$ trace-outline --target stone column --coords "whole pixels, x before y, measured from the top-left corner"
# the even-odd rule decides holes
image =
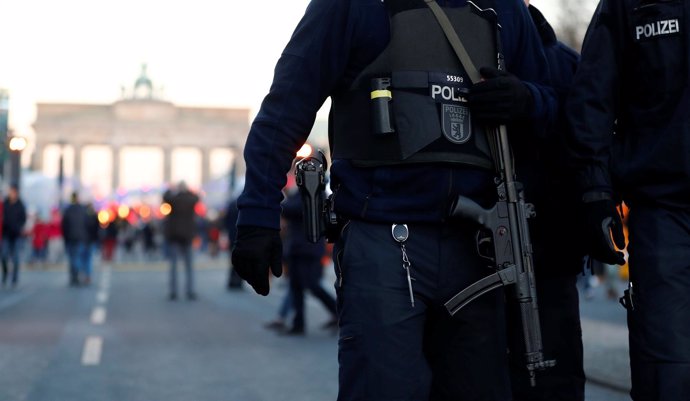
[[[243,155],[243,147],[237,146],[232,146],[234,161],[236,168],[236,176],[239,177],[244,176],[246,172],[246,168],[245,161]]]
[[[113,193],[117,193],[117,191],[120,185],[120,165],[121,147],[118,145],[111,146],[112,156],[112,181]]]
[[[31,168],[35,171],[43,172],[43,163],[44,157],[43,152],[45,151],[45,147],[41,144],[37,143],[35,147],[33,152],[31,164]]]
[[[82,179],[81,175],[82,167],[82,157],[83,145],[73,145],[74,151],[74,170],[73,175],[76,180],[77,187],[73,189],[78,190],[81,188]]]
[[[205,147],[200,149],[201,155],[201,185],[208,183],[210,179],[210,149]]]
[[[171,184],[172,154],[172,147],[167,146],[163,148],[163,180],[165,185]]]

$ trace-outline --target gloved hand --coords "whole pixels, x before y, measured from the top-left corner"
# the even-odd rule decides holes
[[[232,263],[236,272],[253,287],[256,292],[261,295],[268,295],[270,289],[269,282],[269,267],[274,276],[280,277],[282,273],[282,243],[279,230],[261,227],[249,226],[238,226],[236,240],[232,252]]]
[[[528,117],[533,107],[533,100],[531,92],[523,82],[515,76],[507,72],[491,67],[481,67],[480,74],[485,79],[474,84],[468,95],[469,105],[473,118],[492,124],[505,124],[515,120]]]
[[[604,199],[584,203],[585,223],[585,234],[587,238],[590,256],[604,263],[621,265],[625,264],[624,254],[616,249],[625,249],[625,237],[623,231],[623,225],[614,201],[610,199]]]

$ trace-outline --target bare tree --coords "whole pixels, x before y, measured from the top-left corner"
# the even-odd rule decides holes
[[[557,17],[554,26],[559,39],[566,44],[579,51],[581,48],[585,33],[598,2],[598,0],[554,0],[554,6],[557,10]]]

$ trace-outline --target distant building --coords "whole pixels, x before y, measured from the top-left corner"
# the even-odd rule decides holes
[[[122,99],[107,105],[91,104],[39,103],[34,127],[36,142],[33,163],[35,169],[51,176],[64,176],[67,182],[77,183],[80,189],[88,190],[98,197],[106,197],[118,191],[157,187],[181,180],[187,181],[190,186],[197,188],[221,176],[226,176],[232,171],[243,175],[244,168],[241,153],[249,128],[249,108],[180,107],[163,99],[153,85],[143,64],[141,73],[131,90],[122,89]]]

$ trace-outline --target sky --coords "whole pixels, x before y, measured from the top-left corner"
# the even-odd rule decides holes
[[[257,107],[270,85],[275,63],[308,2],[304,0],[223,1],[217,0],[196,0],[192,2],[173,0],[63,0],[0,0],[0,17],[3,26],[0,50],[0,86],[10,90],[10,124],[20,131],[35,118],[33,107],[36,102],[111,103],[119,99],[122,85],[131,88],[139,74],[141,63],[148,63],[148,73],[156,87],[164,86],[165,97],[177,105],[192,106]]]
[[[0,0],[0,25],[2,32],[0,43],[0,87],[10,91],[9,115],[10,125],[16,134],[31,137],[36,102],[56,102],[109,104],[121,98],[121,86],[131,89],[144,62],[148,67],[148,74],[156,88],[162,91],[164,98],[180,106],[248,107],[254,116],[270,86],[276,61],[310,0],[197,0],[193,2],[174,0]],[[531,0],[549,17],[554,12],[548,5],[550,0]]]

